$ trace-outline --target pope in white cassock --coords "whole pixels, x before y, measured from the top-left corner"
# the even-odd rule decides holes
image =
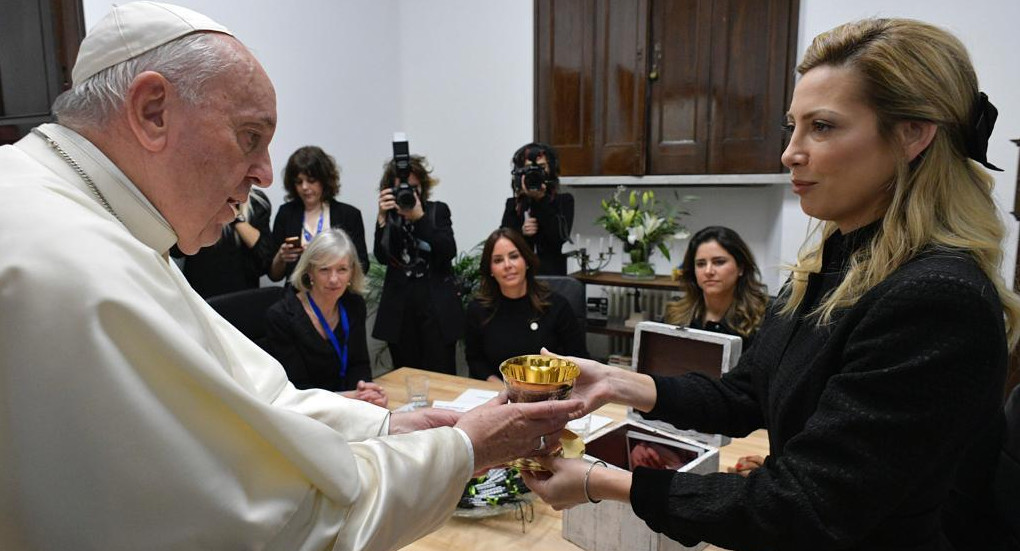
[[[392,416],[384,409],[319,390],[296,391],[279,364],[217,315],[190,287],[166,252],[175,243],[187,254],[214,242],[252,186],[268,186],[273,178],[268,149],[276,124],[275,92],[260,64],[225,27],[193,11],[164,4],[137,2],[117,7],[84,38],[73,73],[74,86],[53,105],[60,124],[43,124],[13,146],[0,146],[0,549],[124,549],[395,549],[433,530],[450,515],[472,471],[530,453],[581,410],[577,401],[530,404],[489,404],[459,418],[429,410]]]

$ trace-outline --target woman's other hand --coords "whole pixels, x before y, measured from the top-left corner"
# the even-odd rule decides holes
[[[547,471],[521,471],[522,477],[527,486],[555,510],[561,510],[589,502],[589,498],[596,500],[608,499],[625,502],[629,502],[630,489],[632,480],[630,471],[609,468],[602,464],[596,465],[580,459],[566,459],[559,457],[542,457],[536,459]],[[585,492],[585,476],[588,477],[587,496]]]
[[[740,457],[733,467],[727,467],[727,472],[739,474],[744,477],[747,477],[751,471],[760,467],[764,464],[765,458],[757,455]]]
[[[368,402],[381,407],[386,407],[388,403],[388,398],[383,388],[376,383],[359,380],[353,397],[356,399]]]

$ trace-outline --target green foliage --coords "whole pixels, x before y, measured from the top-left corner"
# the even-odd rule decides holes
[[[482,253],[484,242],[479,242],[471,249],[467,251],[461,251],[455,258],[452,265],[452,269],[461,299],[463,306],[466,307],[479,287],[481,275],[480,270],[480,260]]]
[[[620,199],[626,190],[624,186],[619,186],[610,199],[601,201],[602,213],[596,220],[606,231],[623,242],[625,251],[634,252],[633,257],[647,259],[652,248],[657,248],[669,260],[670,253],[664,242],[669,238],[682,239],[689,237],[689,233],[681,222],[682,217],[690,214],[672,205],[664,204],[658,201],[653,191],[648,190],[641,192],[632,190],[624,200]],[[690,196],[681,197],[674,193],[679,202],[687,203],[697,198]]]

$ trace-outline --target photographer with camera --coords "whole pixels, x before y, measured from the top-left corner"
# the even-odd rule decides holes
[[[399,135],[394,140],[394,159],[386,163],[380,183],[379,208],[375,233],[374,256],[387,267],[372,337],[387,342],[394,367],[411,367],[452,374],[456,372],[455,357],[456,343],[463,331],[464,313],[454,282],[451,263],[457,251],[449,208],[445,203],[428,200],[431,188],[437,184],[424,157],[409,155],[406,139]]]
[[[569,240],[574,216],[574,200],[571,194],[559,193],[559,164],[557,152],[550,146],[540,143],[529,143],[518,149],[512,159],[513,167],[511,185],[514,196],[507,199],[501,226],[519,231],[540,260],[538,275],[566,275],[566,259],[561,251],[563,243]]]

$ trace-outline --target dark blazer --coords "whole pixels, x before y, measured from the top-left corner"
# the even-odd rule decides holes
[[[514,356],[539,353],[543,346],[558,354],[581,357],[588,357],[585,331],[580,325],[577,317],[564,297],[552,291],[547,299],[549,304],[540,316],[532,307],[528,296],[517,299],[509,299],[501,295],[499,302],[494,309],[485,308],[476,298],[468,305],[465,335],[465,355],[471,376],[480,379],[485,379],[490,376],[500,377],[498,368],[503,361]]]
[[[270,213],[270,202],[261,190],[253,188],[251,194],[259,198],[251,198],[251,214],[247,222],[260,231],[260,236],[252,249],[239,241],[232,226],[225,226],[221,238],[217,243],[200,249],[196,254],[189,256],[183,255],[174,245],[170,254],[176,258],[184,258],[182,271],[193,288],[204,298],[250,289],[257,289],[260,285],[260,279],[267,271],[278,246],[274,246],[274,239],[269,227]]]
[[[446,343],[456,342],[462,334],[464,323],[464,310],[454,282],[451,263],[457,252],[452,226],[451,211],[445,203],[427,200],[423,208],[425,215],[413,225],[413,236],[430,245],[431,251],[426,254],[428,261],[428,272],[424,278],[434,316],[439,322],[439,328]],[[399,344],[402,321],[413,288],[420,288],[413,279],[408,278],[401,266],[400,256],[403,246],[399,228],[389,223],[382,227],[376,226],[374,245],[374,254],[377,260],[387,266],[384,282],[372,336],[378,340]]]
[[[288,287],[282,299],[270,308],[267,314],[267,349],[283,366],[291,382],[299,389],[318,388],[334,391],[355,390],[358,380],[371,381],[372,377],[366,334],[366,305],[362,296],[348,292],[342,295],[339,302],[347,311],[350,329],[347,372],[345,377],[340,377],[340,360],[330,341],[322,337],[316,330],[297,295]],[[342,343],[344,338],[342,324],[338,323],[334,331],[338,341]]]
[[[330,199],[330,223],[331,227],[343,229],[349,236],[357,249],[357,256],[365,274],[369,273],[369,261],[365,237],[364,224],[360,210],[348,204]],[[274,252],[282,245],[286,237],[300,236],[304,212],[304,205],[300,199],[296,199],[283,204],[279,209],[273,224]],[[285,278],[289,277],[296,266],[296,262],[286,264]]]
[[[957,251],[928,251],[902,266],[849,307],[836,312],[828,325],[820,326],[806,315],[843,279],[848,254],[868,240],[855,232],[844,237],[838,233],[824,243],[823,272],[809,275],[807,296],[794,316],[779,315],[773,305],[752,347],[732,371],[717,380],[697,374],[655,379],[658,399],[651,415],[697,431],[743,436],[760,427],[769,429],[770,457],[746,478],[722,474],[703,476],[638,468],[634,474],[631,498],[635,512],[652,527],[689,546],[700,540],[733,549],[816,550],[820,549],[903,550],[994,549],[995,530],[991,528],[989,483],[1002,434],[1002,397],[1007,355],[1002,307],[993,285],[968,254]],[[857,232],[874,232],[874,224]]]
[[[538,275],[566,275],[567,267],[566,258],[561,252],[563,243],[568,241],[574,217],[574,198],[569,193],[557,193],[554,198],[531,203],[530,210],[538,225],[538,231],[535,236],[525,236],[525,240],[530,244],[540,261]],[[521,232],[524,221],[524,213],[518,211],[518,203],[516,198],[510,197],[506,202],[501,227],[509,228]]]

